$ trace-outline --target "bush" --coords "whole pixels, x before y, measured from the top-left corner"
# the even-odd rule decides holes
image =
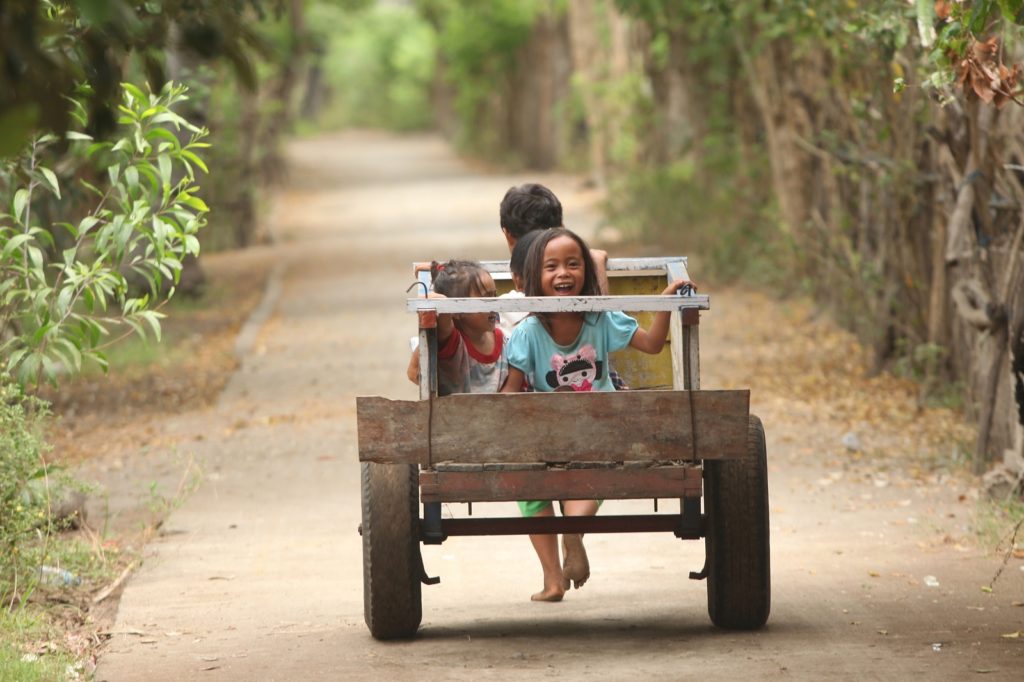
[[[187,98],[187,88],[168,83],[160,93],[145,93],[131,84],[123,84],[119,137],[111,141],[95,141],[83,132],[69,131],[64,142],[50,134],[39,137],[17,156],[0,160],[0,210],[9,207],[9,213],[0,213],[0,335],[0,363],[23,384],[38,383],[44,378],[54,382],[62,371],[80,372],[84,358],[106,365],[103,349],[118,338],[109,339],[110,329],[123,323],[144,338],[148,330],[159,340],[161,314],[153,308],[173,295],[186,257],[199,254],[198,230],[205,224],[206,205],[197,195],[196,172],[207,168],[196,152],[207,147],[205,129],[194,126],[171,110]],[[58,177],[62,164],[104,175],[77,178],[91,199],[89,209],[63,201],[69,186]],[[72,102],[74,114],[82,129],[88,125],[84,105]],[[58,157],[51,153],[65,143],[72,153]],[[128,277],[144,283],[140,292]]]
[[[46,414],[44,403],[25,395],[17,386],[6,382],[0,389],[0,602],[5,604],[32,587],[36,581],[36,571],[45,552],[45,543],[41,542],[55,529],[49,513],[48,472],[43,457],[45,446],[40,433],[42,420]]]

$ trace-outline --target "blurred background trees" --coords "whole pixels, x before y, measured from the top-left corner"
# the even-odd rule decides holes
[[[964,408],[978,421],[977,467],[1007,458],[1021,465],[1024,356],[1021,251],[1024,228],[1024,128],[1020,65],[1024,0],[868,0],[673,1],[669,0],[381,0],[8,0],[0,11],[0,156],[16,152],[40,129],[62,133],[68,126],[66,96],[88,81],[91,133],[101,139],[113,130],[119,82],[184,82],[192,91],[185,118],[210,129],[209,177],[203,179],[202,195],[211,208],[203,248],[239,247],[262,240],[262,191],[282,170],[279,148],[286,135],[349,126],[440,131],[464,152],[516,169],[563,169],[581,173],[608,190],[608,222],[630,237],[699,259],[701,273],[809,293],[873,349],[877,369],[894,369],[921,380],[921,403],[938,402]]]
[[[1021,85],[1023,2],[1019,0],[874,0],[864,3],[817,0],[746,2],[644,0],[478,3],[458,0],[421,0],[416,5],[438,34],[435,106],[439,127],[466,151],[531,168],[563,167],[581,170],[608,189],[609,221],[629,235],[698,257],[707,274],[807,292],[874,350],[876,369],[896,369],[921,381],[921,401],[963,407],[979,424],[974,463],[979,471],[1000,460],[1024,476],[1024,298],[1024,273],[1020,264],[1024,221],[1024,97]]]

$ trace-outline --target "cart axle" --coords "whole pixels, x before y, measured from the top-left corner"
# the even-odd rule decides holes
[[[441,519],[440,527],[442,537],[459,536],[545,534],[588,533],[672,532],[681,539],[698,539],[703,537],[705,524],[703,515],[698,523],[692,523],[697,520],[685,515],[651,514],[646,515],[543,517],[521,518],[516,517],[488,518]]]

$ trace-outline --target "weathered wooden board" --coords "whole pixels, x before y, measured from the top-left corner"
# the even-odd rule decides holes
[[[472,502],[521,500],[677,498],[701,495],[701,469],[678,466],[657,466],[637,470],[611,469],[590,469],[523,471],[453,472],[428,470],[420,473],[420,493],[422,502]]]
[[[617,296],[548,296],[505,298],[477,297],[467,298],[408,298],[406,310],[412,312],[431,310],[444,314],[495,312],[578,312],[611,311],[677,311],[687,309],[709,310],[710,306],[709,296],[696,294],[691,296],[659,295],[640,296],[629,295]]]
[[[652,461],[684,460],[699,459],[741,458],[745,456],[749,405],[749,390],[728,391],[637,391],[574,393],[462,394],[443,397],[430,401],[396,401],[378,397],[357,397],[359,456],[362,461],[419,463],[428,466],[433,462],[495,462]],[[697,425],[691,427],[691,396]]]

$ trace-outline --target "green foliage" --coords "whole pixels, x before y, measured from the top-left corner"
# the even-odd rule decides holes
[[[100,139],[116,127],[121,82],[128,80],[126,69],[138,63],[153,90],[168,80],[165,63],[170,52],[181,58],[204,60],[222,59],[231,65],[238,78],[250,88],[256,83],[251,54],[265,52],[266,47],[252,28],[253,22],[271,11],[280,12],[285,8],[285,0],[4,0],[0,10],[0,102],[0,157],[15,153],[26,144],[35,130],[47,130],[62,136],[73,122],[71,109],[65,98],[74,94],[77,84],[88,81],[94,89],[84,104],[90,113],[90,133]]]
[[[105,177],[78,181],[94,196],[92,206],[83,216],[68,216],[52,225],[42,225],[34,208],[42,192],[61,199],[62,187],[56,171],[44,164],[45,150],[62,142],[50,134],[36,139],[23,153],[0,166],[0,199],[10,212],[0,214],[0,328],[4,335],[0,347],[4,369],[24,383],[54,380],[60,368],[78,372],[86,358],[105,364],[102,348],[113,324],[123,323],[143,337],[149,331],[159,339],[161,314],[152,308],[163,297],[173,295],[173,287],[165,293],[163,283],[177,283],[184,258],[200,251],[196,234],[205,222],[206,204],[197,195],[196,170],[208,170],[197,152],[205,147],[206,130],[192,125],[172,110],[186,98],[186,88],[169,84],[157,95],[125,83],[119,121],[121,136],[110,142],[95,142],[86,134],[69,130],[66,142],[87,163],[103,170]],[[148,290],[135,294],[125,273],[133,273],[147,281]],[[82,128],[86,123],[84,109],[76,104],[75,115]]]
[[[543,11],[563,11],[558,5],[542,0],[495,0],[488,2],[477,2],[473,0],[417,0],[416,7],[435,27],[445,81],[453,88],[460,144],[470,149],[498,154],[509,151],[494,148],[489,142],[499,124],[499,119],[514,93],[508,92],[507,86],[516,69],[519,50],[528,42],[535,23]]]
[[[433,28],[407,6],[375,5],[363,11],[352,13],[331,4],[316,3],[310,8],[309,22],[322,44],[324,77],[333,95],[332,107],[319,117],[324,125],[380,127],[398,130],[424,129],[431,125],[430,89],[433,81],[436,38]]]
[[[34,493],[37,483],[48,480],[49,473],[42,460],[44,446],[40,432],[41,421],[45,414],[40,403],[24,395],[17,387],[5,383],[0,385],[0,603],[6,605],[14,593],[30,590],[36,581],[35,571],[41,563],[44,550],[38,540],[53,530],[48,508],[49,496]]]

